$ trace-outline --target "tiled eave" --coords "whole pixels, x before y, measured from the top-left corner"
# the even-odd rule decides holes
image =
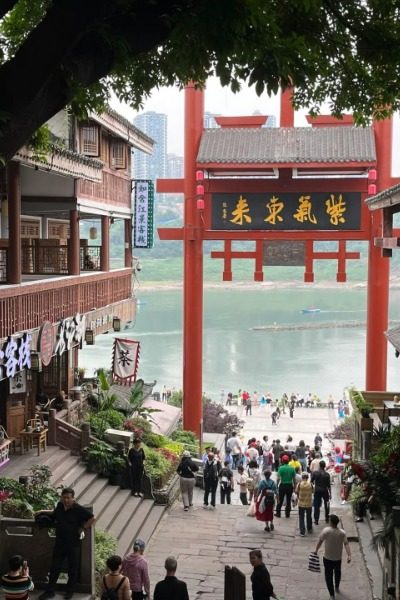
[[[102,182],[102,177],[103,163],[99,160],[87,157],[69,150],[56,146],[52,146],[51,152],[45,157],[41,158],[34,154],[32,150],[24,146],[16,154],[13,159],[22,164],[42,170],[77,179],[84,179],[95,182]]]
[[[124,140],[132,147],[148,154],[152,154],[154,144],[154,140],[148,136],[111,108],[108,108],[106,112],[99,114],[93,112],[89,115],[91,119],[109,131],[115,136]]]
[[[389,342],[394,346],[396,350],[400,351],[400,326],[398,326],[392,328],[385,332],[385,335]]]
[[[388,208],[392,206],[400,205],[400,183],[393,186],[377,194],[366,199],[366,203],[371,211],[381,209]]]
[[[330,165],[369,167],[375,164],[376,160],[375,142],[372,128],[341,127],[298,128],[223,128],[207,129],[203,132],[197,157],[197,165],[242,165],[246,164],[278,166],[315,165],[325,166]]]

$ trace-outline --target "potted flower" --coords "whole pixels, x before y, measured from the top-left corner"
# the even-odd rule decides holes
[[[88,471],[98,473],[104,476],[108,476],[114,453],[113,448],[106,443],[100,440],[95,442],[91,442],[82,452],[82,457],[87,466]]]
[[[111,463],[109,469],[109,481],[110,485],[114,485],[121,486],[122,480],[123,475],[127,467],[127,463],[125,457],[116,455],[111,459]]]

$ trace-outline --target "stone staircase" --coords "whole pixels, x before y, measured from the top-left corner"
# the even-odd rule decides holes
[[[96,527],[107,531],[116,537],[118,541],[117,553],[123,556],[131,551],[134,540],[139,537],[147,542],[150,538],[158,524],[166,508],[155,504],[153,500],[146,500],[131,496],[130,490],[123,490],[116,486],[109,485],[107,478],[102,478],[94,473],[88,473],[85,466],[77,456],[73,456],[70,452],[51,445],[39,458],[31,455],[13,455],[10,462],[1,470],[0,476],[17,478],[25,474],[33,464],[47,465],[52,470],[52,482],[55,486],[72,487],[75,491],[77,500],[80,504],[93,506],[96,517]]]

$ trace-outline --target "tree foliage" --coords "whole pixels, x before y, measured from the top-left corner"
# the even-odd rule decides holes
[[[8,159],[27,141],[37,128],[68,103],[79,115],[90,109],[101,109],[109,99],[111,89],[121,99],[138,108],[153,89],[166,85],[183,85],[192,79],[202,86],[210,75],[218,76],[222,84],[237,92],[244,81],[254,86],[258,94],[278,92],[279,87],[295,85],[295,106],[307,106],[315,113],[322,101],[329,99],[332,112],[337,115],[351,109],[360,123],[373,116],[381,118],[400,107],[398,88],[399,72],[400,7],[397,0],[217,0],[84,0],[0,0],[0,90],[0,155]]]

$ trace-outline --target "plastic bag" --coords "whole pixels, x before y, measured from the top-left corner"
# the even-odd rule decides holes
[[[251,517],[255,517],[256,511],[256,505],[253,499],[250,504],[246,514]]]

